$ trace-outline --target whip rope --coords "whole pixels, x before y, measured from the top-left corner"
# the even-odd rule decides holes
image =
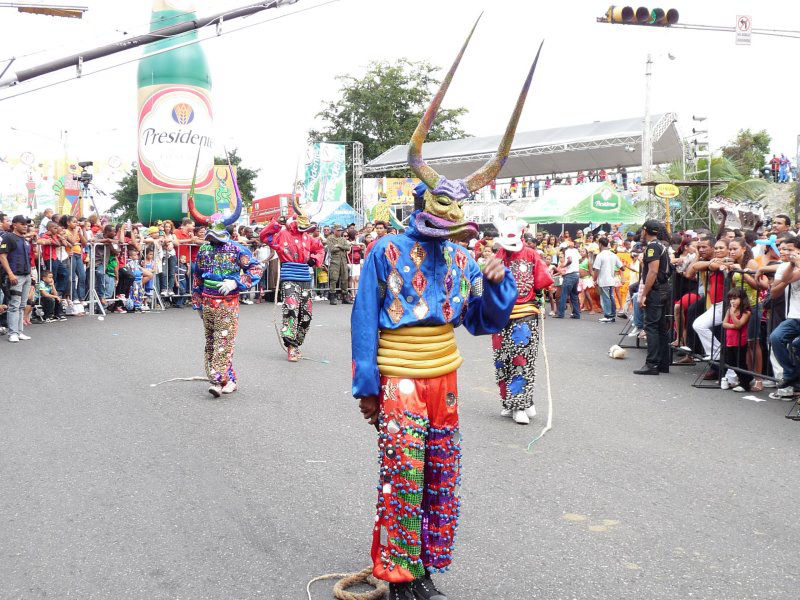
[[[168,379],[155,383],[151,383],[149,387],[155,387],[165,383],[173,382],[178,381],[210,381],[206,376],[192,376],[190,377],[180,377]]]
[[[530,442],[527,447],[526,452],[530,452],[533,444],[540,439],[552,428],[553,404],[551,386],[551,381],[549,363],[546,347],[544,320],[542,311],[539,315],[539,321],[541,345],[545,364],[546,387],[548,403],[548,416],[546,425],[539,435]]]
[[[340,579],[334,586],[333,591],[333,596],[339,600],[377,600],[384,597],[388,589],[386,583],[376,578],[372,575],[372,565],[361,571],[354,573],[333,573],[319,576],[309,581],[306,588],[308,600],[312,600],[311,591],[310,589],[312,584],[319,581],[331,579]],[[369,592],[357,593],[347,591],[348,588],[358,584],[367,584],[373,586],[375,589]]]

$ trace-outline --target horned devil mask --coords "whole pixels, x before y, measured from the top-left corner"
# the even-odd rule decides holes
[[[488,163],[465,179],[451,181],[440,175],[423,160],[422,146],[477,25],[477,20],[466,41],[411,138],[407,162],[413,171],[423,182],[415,188],[414,194],[419,202],[424,202],[424,208],[416,216],[417,229],[426,236],[466,240],[477,236],[477,224],[465,221],[462,204],[469,196],[491,182],[497,175],[507,160],[521,113],[524,106],[541,49],[541,44],[531,67],[515,108],[496,154]]]

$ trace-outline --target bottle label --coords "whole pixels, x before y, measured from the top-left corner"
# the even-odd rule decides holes
[[[213,181],[213,113],[208,92],[201,88],[183,85],[158,85],[142,87],[139,91],[139,129],[138,133],[139,183],[139,194],[168,192],[190,190],[199,152],[196,189],[204,188]]]

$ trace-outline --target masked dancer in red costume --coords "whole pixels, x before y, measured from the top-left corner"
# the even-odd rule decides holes
[[[301,357],[300,349],[311,323],[313,310],[311,283],[312,279],[310,269],[323,264],[325,250],[320,240],[311,235],[317,227],[302,210],[295,198],[294,203],[295,217],[287,224],[282,220],[274,220],[261,231],[260,240],[274,249],[281,263],[280,274],[280,285],[283,298],[281,336],[289,362],[298,362]]]
[[[502,401],[501,416],[510,416],[518,424],[528,424],[536,414],[533,397],[535,373],[535,361],[538,350],[541,302],[543,290],[552,285],[553,280],[546,266],[536,251],[523,243],[524,223],[513,218],[496,224],[499,234],[496,241],[501,247],[496,255],[511,272],[517,284],[518,296],[509,321],[502,331],[492,336],[496,375]]]

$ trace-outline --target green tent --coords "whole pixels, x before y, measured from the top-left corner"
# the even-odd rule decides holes
[[[542,224],[553,223],[619,223],[624,224],[643,223],[644,217],[636,208],[627,194],[617,190],[615,186],[608,182],[573,185],[557,185],[546,191],[541,199],[533,201],[523,208],[517,216],[528,223]]]

